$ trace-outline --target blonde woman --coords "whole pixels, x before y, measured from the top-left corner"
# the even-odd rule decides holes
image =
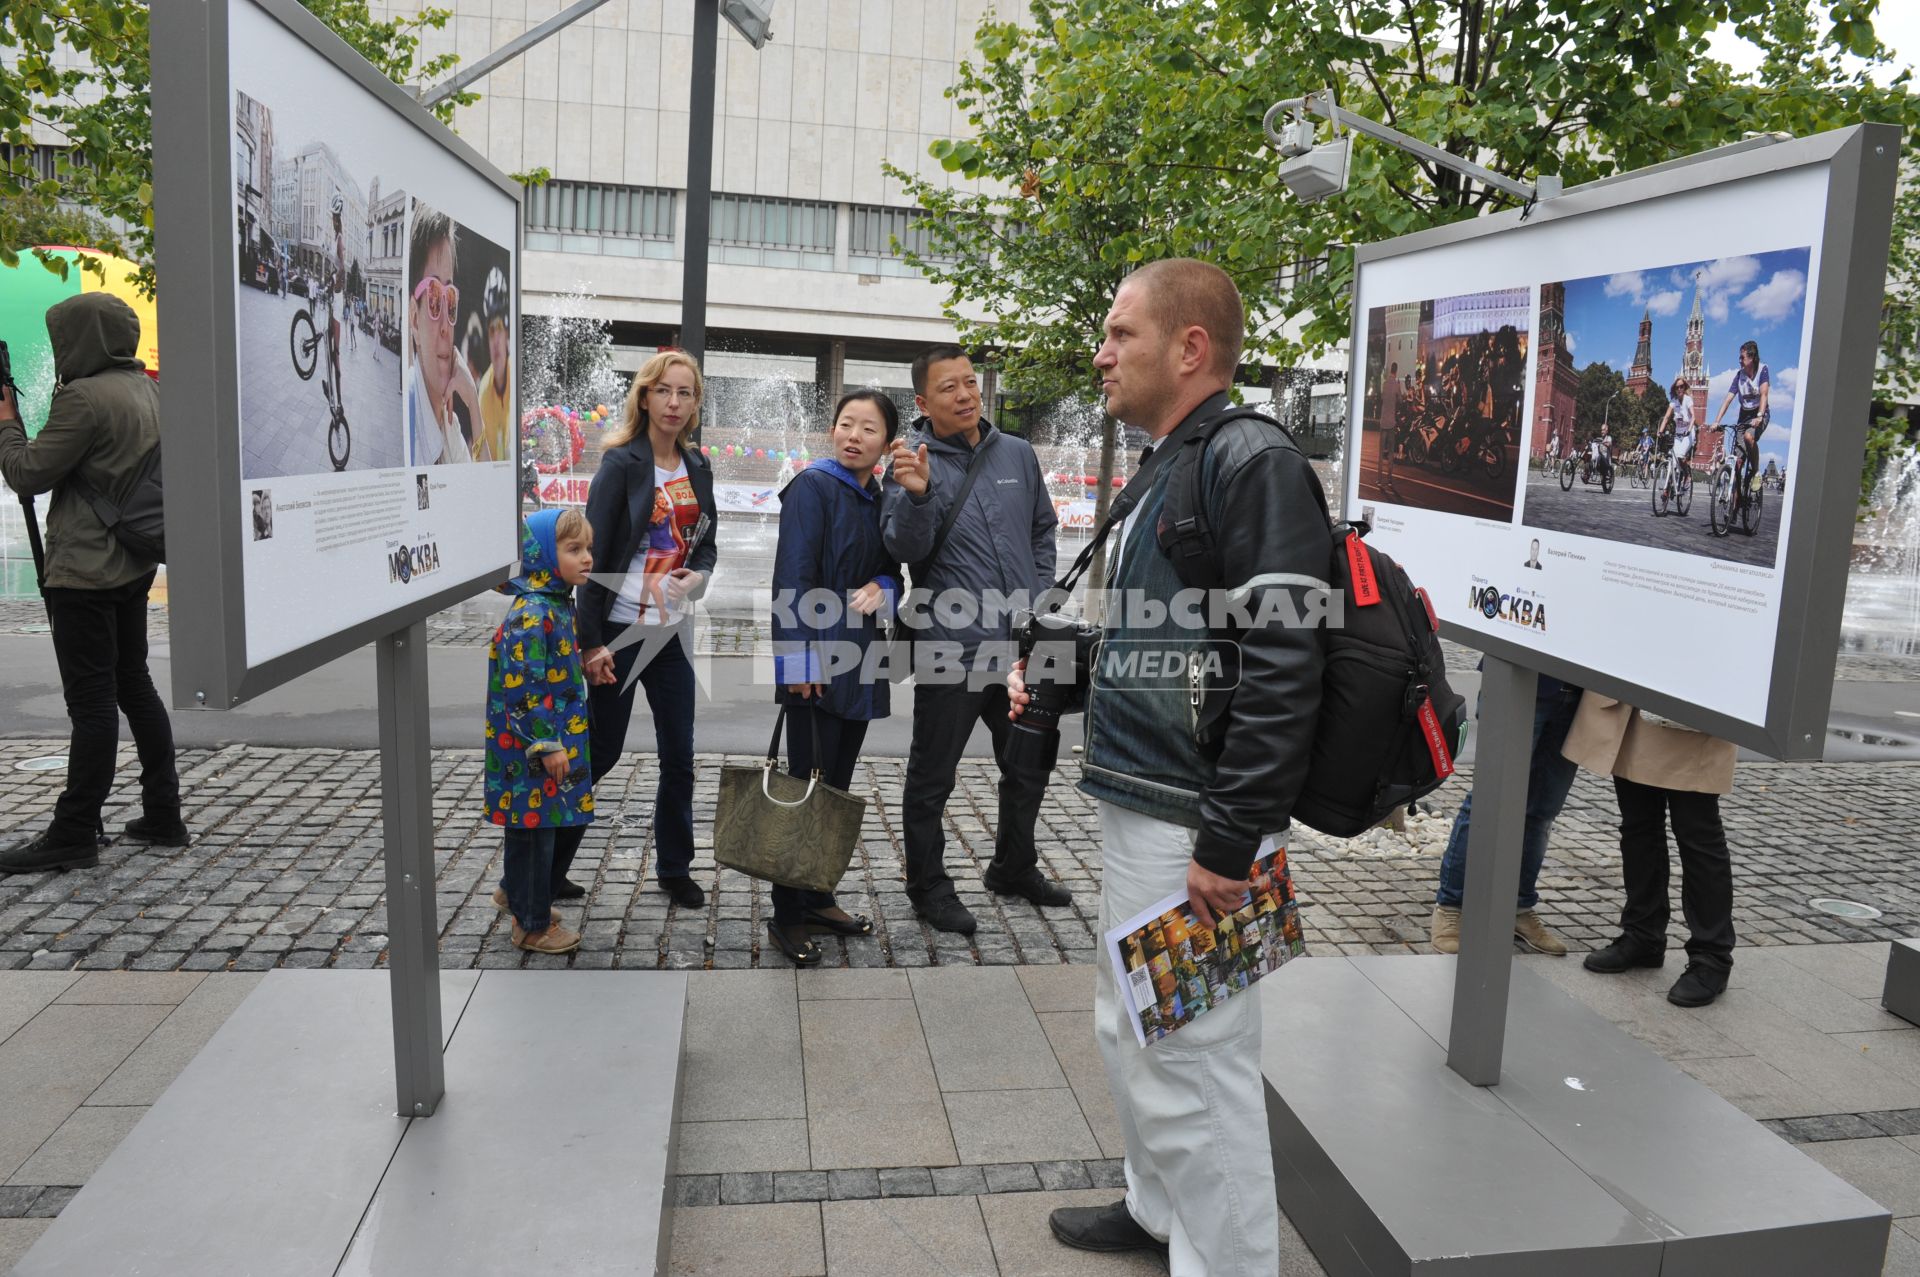
[[[690,877],[693,848],[692,802],[695,687],[686,619],[691,603],[702,593],[717,557],[712,471],[690,442],[704,393],[699,365],[683,351],[663,351],[646,361],[634,380],[618,422],[604,437],[605,452],[590,487],[586,511],[602,568],[579,590],[576,628],[590,686],[590,772],[596,785],[620,759],[633,709],[635,683],[644,689],[653,721],[660,767],[653,821],[657,878],[662,890],[685,910],[704,907],[704,892]],[[564,879],[582,835],[569,829],[556,843],[554,882],[558,899],[584,895],[584,889]]]

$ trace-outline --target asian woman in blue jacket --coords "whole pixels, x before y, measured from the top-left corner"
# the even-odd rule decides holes
[[[844,395],[834,409],[828,456],[817,458],[783,490],[773,582],[777,700],[785,709],[790,774],[805,779],[817,766],[826,784],[849,790],[869,722],[889,714],[888,680],[875,674],[867,653],[879,635],[879,616],[899,594],[898,575],[882,544],[879,522],[880,487],[874,469],[898,429],[898,409],[883,392],[864,388]],[[813,935],[871,936],[872,920],[847,914],[830,892],[812,892],[773,886],[769,940],[798,967],[818,966],[824,956]],[[815,591],[816,607],[803,601]]]

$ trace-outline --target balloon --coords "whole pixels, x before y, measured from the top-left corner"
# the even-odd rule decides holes
[[[755,448],[754,455],[756,459],[765,459],[766,453],[764,449]]]

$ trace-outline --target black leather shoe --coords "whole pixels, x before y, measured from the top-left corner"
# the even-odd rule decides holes
[[[578,899],[587,896],[587,889],[569,879],[563,878],[551,895],[556,899]]]
[[[97,867],[99,862],[97,841],[90,835],[83,843],[56,843],[44,832],[28,840],[0,852],[0,875],[35,873]]]
[[[954,897],[949,896],[931,902],[916,903],[914,907],[916,915],[938,930],[971,936],[977,929],[977,922],[973,914]]]
[[[123,836],[134,841],[170,847],[184,847],[190,844],[191,834],[185,824],[177,819],[169,823],[157,821],[144,816],[129,823],[123,827]]]
[[[1728,985],[1729,972],[1698,962],[1690,962],[1681,976],[1672,987],[1667,996],[1670,1003],[1687,1008],[1703,1007],[1713,1003]]]
[[[1150,1250],[1165,1254],[1168,1246],[1148,1232],[1133,1219],[1123,1199],[1105,1207],[1065,1207],[1054,1210],[1049,1217],[1050,1229],[1058,1240],[1075,1249],[1097,1252],[1120,1252],[1134,1250]]]
[[[1036,906],[1055,907],[1070,905],[1073,897],[1068,890],[1047,878],[1037,868],[1022,875],[1013,876],[1003,880],[990,871],[983,876],[984,886],[998,895],[1024,898]]]
[[[690,877],[680,876],[659,879],[659,887],[682,909],[696,909],[703,908],[705,904],[705,896],[702,890]]]
[[[1615,974],[1634,968],[1658,968],[1664,965],[1664,950],[1647,948],[1622,936],[1603,949],[1587,954],[1583,962],[1585,968],[1596,973]]]

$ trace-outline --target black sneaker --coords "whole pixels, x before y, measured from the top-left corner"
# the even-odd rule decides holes
[[[1664,949],[1654,949],[1621,937],[1603,949],[1587,954],[1583,962],[1585,968],[1596,973],[1615,974],[1634,968],[1658,968],[1664,965]]]
[[[661,878],[659,884],[661,890],[666,894],[682,909],[699,909],[705,906],[706,899],[703,891],[689,876]]]
[[[0,852],[0,875],[36,873],[98,867],[99,861],[97,842],[90,834],[83,843],[55,843],[49,833],[42,833]]]
[[[1730,972],[1698,962],[1690,962],[1681,976],[1672,987],[1667,996],[1670,1003],[1687,1008],[1696,1008],[1710,1005],[1726,989]]]
[[[1123,1199],[1105,1207],[1065,1207],[1054,1210],[1049,1217],[1050,1228],[1057,1239],[1073,1248],[1095,1252],[1119,1252],[1135,1250],[1149,1250],[1164,1254],[1168,1245],[1156,1238],[1133,1219]]]
[[[929,902],[914,902],[915,914],[937,930],[971,936],[977,929],[977,922],[973,914],[953,896],[948,896]]]
[[[563,878],[558,886],[553,890],[552,895],[554,899],[578,899],[587,896],[587,889],[569,879]]]
[[[983,876],[984,885],[991,891],[999,895],[1020,897],[1037,906],[1056,907],[1070,905],[1073,897],[1068,890],[1047,878],[1036,868],[1024,874],[1001,879],[990,870]]]
[[[184,847],[190,844],[191,835],[184,823],[177,818],[170,822],[159,821],[144,816],[125,825],[122,832],[123,836],[134,841],[170,847]]]

